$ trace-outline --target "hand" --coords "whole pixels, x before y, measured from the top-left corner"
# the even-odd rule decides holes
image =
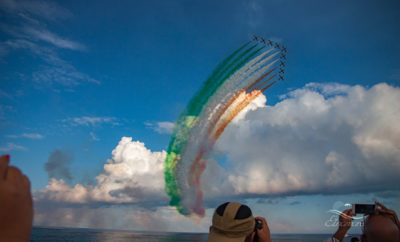
[[[353,218],[351,217],[356,214],[354,214],[352,213],[352,209],[347,209],[342,212],[339,217],[339,226],[337,231],[333,237],[334,237],[340,241],[343,241],[344,237],[349,229],[351,228]]]
[[[9,166],[9,155],[4,155],[0,157],[0,238],[4,241],[29,241],[32,228],[33,213],[32,198],[30,190],[30,180],[24,175],[23,175],[19,169],[13,166]]]
[[[256,231],[258,239],[259,242],[271,242],[270,233],[270,231],[266,219],[262,217],[255,217],[256,220],[258,220],[262,221],[262,229],[257,229]],[[253,232],[252,236],[251,237],[251,241],[253,241],[255,233]]]
[[[396,225],[400,231],[400,223],[398,218],[397,215],[394,210],[391,210],[386,207],[386,206],[379,202],[375,202],[376,206],[376,212],[379,214],[387,214],[392,216]]]

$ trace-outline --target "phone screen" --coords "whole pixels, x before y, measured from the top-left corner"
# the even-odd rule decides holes
[[[355,204],[355,209],[354,209],[356,214],[369,214],[374,212],[375,210],[375,204]]]

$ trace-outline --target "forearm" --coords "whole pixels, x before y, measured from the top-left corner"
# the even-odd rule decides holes
[[[342,242],[347,232],[347,230],[341,229],[339,228],[335,234],[334,233],[333,237]]]

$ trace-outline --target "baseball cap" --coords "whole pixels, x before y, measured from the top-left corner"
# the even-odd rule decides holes
[[[238,202],[228,202],[220,205],[215,211],[212,220],[212,224],[207,242],[244,242],[247,236],[251,234],[254,230],[255,226],[255,220],[249,207]]]

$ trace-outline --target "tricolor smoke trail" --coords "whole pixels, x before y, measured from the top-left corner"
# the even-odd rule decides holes
[[[175,125],[171,138],[165,163],[165,170],[166,192],[171,198],[170,205],[175,206],[180,213],[185,215],[196,214],[204,217],[205,211],[202,206],[203,194],[200,184],[201,175],[206,167],[206,161],[215,143],[228,125],[240,112],[262,93],[274,84],[278,78],[282,79],[278,72],[283,73],[282,55],[280,49],[271,46],[276,46],[271,43],[270,47],[253,42],[248,42],[235,51],[219,64],[200,89],[191,100]]]

